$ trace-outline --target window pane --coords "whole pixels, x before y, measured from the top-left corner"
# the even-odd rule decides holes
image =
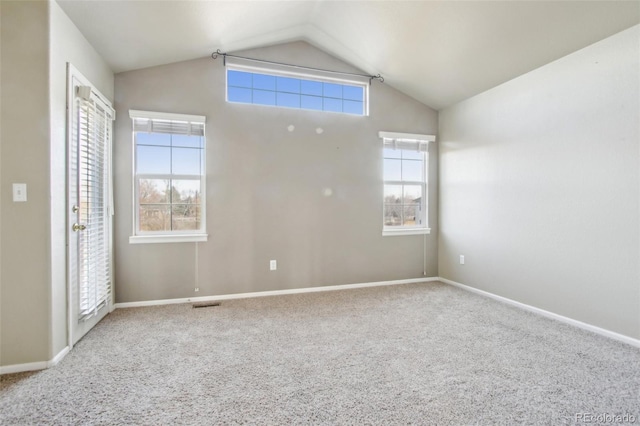
[[[400,181],[401,179],[401,160],[391,159],[383,159],[384,169],[383,179],[387,181],[391,180]]]
[[[277,77],[277,91],[283,92],[296,93],[300,93],[300,81],[299,79],[283,77]]]
[[[170,230],[170,205],[160,205],[146,204],[144,205],[140,205],[139,212],[139,225],[141,231],[166,231]]]
[[[402,160],[402,180],[407,181],[424,181],[424,169],[422,161],[414,160]]]
[[[171,134],[159,133],[136,132],[135,136],[137,145],[154,145],[169,146],[171,142]]]
[[[323,96],[341,99],[342,97],[342,85],[330,83],[323,83]]]
[[[364,98],[364,87],[359,87],[344,85],[343,88],[343,95],[344,99],[363,102]]]
[[[300,108],[300,95],[296,94],[282,93],[277,93],[277,105],[279,106],[295,108]]]
[[[348,100],[344,100],[343,103],[343,112],[353,114],[363,115],[363,103],[361,102],[352,101]]]
[[[404,159],[423,160],[424,156],[424,154],[425,153],[414,150],[402,150],[402,158]]]
[[[179,230],[198,230],[200,227],[199,209],[194,205],[187,205],[179,204],[172,206],[172,228],[174,231]]]
[[[252,74],[250,73],[232,70],[227,71],[227,82],[228,86],[232,86],[250,88],[252,87]]]
[[[201,150],[192,148],[172,148],[172,173],[179,175],[201,175]]]
[[[168,195],[169,185],[169,180],[157,179],[139,179],[138,186],[138,193],[140,204],[156,204],[169,203]]]
[[[276,105],[276,93],[272,91],[254,90],[253,93],[253,104],[270,105]]]
[[[168,174],[171,172],[170,155],[171,147],[139,146],[137,146],[136,159],[136,172],[139,174]]]
[[[276,87],[276,77],[268,75],[260,74],[253,74],[253,88],[256,89],[270,90],[275,91]]]
[[[401,150],[390,149],[388,148],[384,148],[383,151],[383,157],[386,158],[401,158],[402,152]]]
[[[228,101],[233,102],[252,103],[252,90],[250,89],[232,87],[228,87]]]
[[[415,226],[420,224],[420,206],[415,204],[405,205],[403,208],[403,226]]]
[[[308,96],[302,95],[301,98],[301,108],[313,110],[322,110],[323,108],[323,101],[321,97],[312,96]]]
[[[342,112],[342,100],[339,99],[325,98],[323,100],[323,110],[326,111],[338,112]]]
[[[181,135],[173,134],[171,140],[173,146],[187,147],[198,148],[203,148],[203,136],[195,136]]]
[[[403,194],[402,189],[402,185],[384,185],[384,200],[385,204],[401,204],[402,194]]]
[[[404,185],[403,198],[403,204],[420,204],[422,195],[422,186],[416,185]]]
[[[402,206],[398,204],[385,204],[384,209],[384,226],[401,226],[403,221],[402,220]]]
[[[301,82],[301,92],[302,94],[322,96],[323,94],[323,86],[322,88],[323,83],[315,81],[303,80]]]
[[[172,203],[177,204],[200,205],[200,180],[173,180],[171,189],[172,195]]]

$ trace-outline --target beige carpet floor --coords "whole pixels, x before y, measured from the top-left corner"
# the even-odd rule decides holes
[[[580,424],[585,416],[634,416],[640,424],[640,350],[440,283],[426,283],[343,291],[225,301],[217,307],[195,309],[188,305],[119,309],[105,318],[55,367],[45,371],[2,376],[0,384],[0,424],[102,424],[248,424],[271,425],[296,424],[455,424]]]

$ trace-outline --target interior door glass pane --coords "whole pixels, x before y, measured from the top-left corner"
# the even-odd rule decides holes
[[[201,175],[201,149],[187,148],[172,148],[172,173],[179,175]]]
[[[389,159],[385,158],[383,161],[384,168],[383,179],[389,181],[389,180],[400,181],[401,179],[401,160],[393,159]]]
[[[156,204],[169,203],[169,180],[159,179],[139,179],[138,190],[140,204]]]
[[[171,174],[171,147],[143,146],[136,146],[136,172],[139,174]]]
[[[171,141],[173,146],[187,147],[198,148],[203,148],[203,136],[192,136],[186,135],[174,134]]]
[[[402,160],[402,180],[407,181],[424,181],[424,169],[422,161],[414,160]]]
[[[140,205],[139,212],[139,222],[141,231],[165,231],[170,230],[171,220],[170,205],[166,204],[147,204],[143,205]]]

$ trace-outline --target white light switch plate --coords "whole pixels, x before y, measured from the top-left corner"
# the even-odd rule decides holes
[[[27,200],[27,187],[26,183],[14,183],[13,186],[13,201],[16,202],[26,202]]]

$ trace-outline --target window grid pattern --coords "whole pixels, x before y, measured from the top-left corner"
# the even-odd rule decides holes
[[[135,132],[136,152],[136,191],[138,202],[137,230],[141,233],[187,233],[202,230],[202,189],[204,150],[204,136],[195,135],[145,132]]]
[[[355,115],[365,115],[365,87],[358,85],[342,84],[297,78],[278,76],[227,69],[227,100],[231,102],[284,107],[309,110],[336,112]]]
[[[384,166],[384,227],[394,228],[399,227],[409,228],[426,226],[425,217],[426,173],[425,163],[426,159],[426,153],[404,150],[384,149],[384,154],[383,158]]]

